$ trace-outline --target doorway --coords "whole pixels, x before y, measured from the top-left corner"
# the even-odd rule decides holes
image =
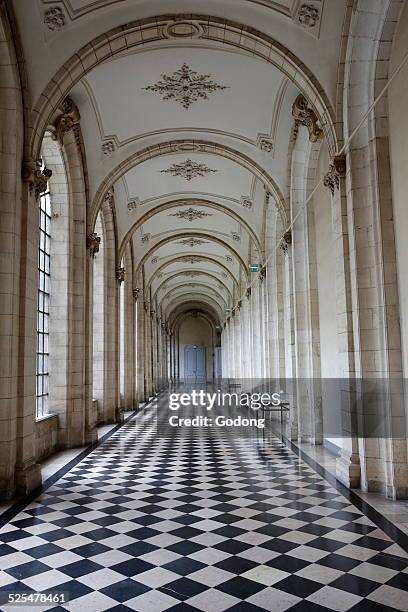
[[[184,377],[186,383],[205,383],[206,379],[206,349],[203,347],[189,345],[185,347],[184,361],[185,367]]]

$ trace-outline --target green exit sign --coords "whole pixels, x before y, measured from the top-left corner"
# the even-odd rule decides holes
[[[260,266],[258,265],[251,265],[250,268],[250,272],[255,273],[259,272],[260,268]]]

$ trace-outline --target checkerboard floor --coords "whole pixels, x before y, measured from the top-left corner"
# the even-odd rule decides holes
[[[154,405],[131,419],[0,530],[0,591],[46,592],[59,590],[70,594],[70,604],[35,608],[41,610],[160,612],[166,610],[221,612],[225,610],[282,612],[287,611],[408,611],[408,555],[342,495],[277,439],[263,440],[258,438],[230,436],[218,430],[206,436],[158,436],[156,428],[157,410]]]

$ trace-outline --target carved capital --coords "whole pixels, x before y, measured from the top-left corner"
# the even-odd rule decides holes
[[[262,283],[266,276],[266,268],[267,267],[263,266],[260,271],[258,277],[260,282]]]
[[[30,195],[34,194],[36,200],[38,199],[42,193],[44,193],[47,189],[49,179],[52,175],[52,170],[45,168],[42,169],[42,164],[40,160],[23,162],[22,169],[22,180],[27,183]]]
[[[249,299],[251,295],[251,287],[247,287],[245,294],[246,298]]]
[[[141,293],[142,290],[139,288],[134,288],[132,294],[133,292],[133,297],[135,302],[137,302]]]
[[[125,277],[125,268],[121,267],[116,269],[116,278],[119,284],[120,284],[124,281]]]
[[[283,236],[280,243],[280,249],[286,254],[288,251],[289,246],[292,244],[292,231],[288,230]]]
[[[308,102],[304,96],[300,94],[295,101],[292,108],[292,114],[294,118],[296,128],[300,125],[307,127],[309,134],[309,138],[311,142],[316,142],[323,138],[323,131],[318,125],[318,118],[314,110],[308,106]]]
[[[333,158],[329,166],[329,170],[325,176],[323,182],[324,186],[330,189],[333,196],[336,188],[339,189],[340,185],[340,178],[345,176],[346,172],[346,159],[344,155],[338,155]]]
[[[99,250],[101,239],[97,234],[97,233],[94,232],[87,235],[87,247],[90,252],[91,257],[94,258],[95,256],[99,251]]]
[[[60,107],[60,113],[54,123],[54,138],[62,145],[63,143],[64,135],[71,130],[78,130],[80,122],[80,114],[78,109],[70,97],[66,97]],[[76,138],[79,135],[75,134]]]
[[[104,198],[104,202],[106,202],[109,206],[111,210],[113,210],[114,200],[114,190],[113,185],[107,192]]]
[[[147,313],[148,312],[150,305],[149,301],[147,300],[145,300],[144,303],[144,309]]]
[[[242,306],[242,300],[240,300],[242,299],[238,300],[237,305],[238,310],[240,310]]]

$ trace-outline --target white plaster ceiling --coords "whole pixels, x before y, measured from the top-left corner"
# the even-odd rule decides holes
[[[116,137],[120,143],[154,133],[190,129],[197,132],[226,133],[250,142],[255,142],[258,133],[271,133],[276,99],[283,77],[279,70],[259,59],[229,50],[208,49],[205,45],[175,47],[171,40],[167,47],[120,56],[99,66],[88,75],[87,79],[93,98],[97,103],[105,137]],[[187,111],[180,103],[172,100],[163,103],[161,95],[143,88],[161,80],[162,74],[170,75],[180,68],[185,61],[189,67],[200,74],[211,74],[211,79],[226,89],[209,94],[209,100],[194,102]],[[256,92],[256,106],[253,100]]]
[[[284,198],[287,187],[287,159],[293,122],[291,108],[299,90],[278,67],[236,47],[213,43],[207,39],[162,39],[156,43],[128,49],[93,69],[74,85],[70,94],[80,111],[82,132],[87,162],[89,193],[92,201],[102,183],[112,176],[118,244],[123,248],[125,239],[131,240],[136,272],[142,265],[145,281],[166,312],[184,296],[186,300],[214,299],[220,312],[246,285],[249,264],[263,257],[259,249],[264,223],[265,189],[271,190],[265,177],[269,177]],[[47,84],[58,70],[76,51],[95,38],[117,26],[139,19],[170,13],[198,13],[231,19],[264,32],[293,52],[313,73],[330,99],[334,101],[341,30],[346,0],[308,0],[318,10],[320,17],[315,27],[306,27],[297,19],[301,0],[172,0],[171,4],[162,0],[12,0],[25,57],[29,92],[34,106]],[[144,89],[180,69],[183,64],[225,88],[208,94],[208,99],[195,101],[186,109],[176,100],[163,100],[160,94]],[[210,143],[213,149],[177,150],[150,158],[133,165],[126,162],[145,149],[183,140]],[[189,159],[214,171],[189,180],[162,171]],[[60,9],[64,22],[61,29],[50,30],[43,19],[48,9]],[[189,209],[206,212],[204,217],[191,221],[173,215]],[[271,150],[262,149],[259,142],[263,136],[271,141]],[[203,240],[204,244],[180,244],[181,240]],[[186,255],[196,257],[197,261],[179,260]],[[233,155],[219,154],[221,149],[234,151]]]

